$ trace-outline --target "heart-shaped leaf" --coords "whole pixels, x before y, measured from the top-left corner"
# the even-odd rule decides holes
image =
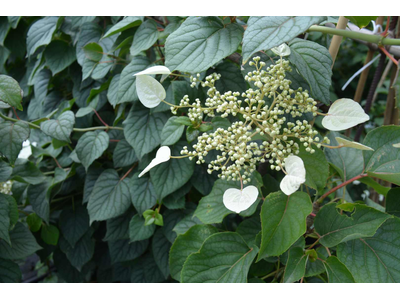
[[[226,208],[237,213],[239,213],[249,208],[257,199],[259,193],[257,187],[253,186],[248,186],[242,190],[237,189],[233,188],[226,190],[223,196],[223,202]]]
[[[293,155],[285,158],[285,167],[287,174],[283,179],[280,184],[281,189],[286,195],[290,195],[296,191],[300,186],[300,185],[306,181],[306,171],[302,159],[297,156]]]
[[[327,129],[333,131],[339,131],[348,129],[365,122],[370,119],[359,104],[351,99],[345,98],[341,98],[343,99],[336,100],[331,106],[327,114],[322,121],[322,125]]]
[[[48,135],[56,139],[61,141],[70,142],[70,135],[73,130],[73,128],[75,121],[75,117],[73,111],[67,111],[62,114],[55,120],[49,120],[44,122],[40,124],[42,131]]]
[[[138,177],[140,177],[142,176],[155,166],[161,163],[165,162],[169,160],[171,155],[171,151],[169,147],[167,146],[162,146],[164,147],[160,147],[157,151],[156,156],[146,168],[140,173]]]
[[[152,108],[158,106],[162,100],[166,99],[166,92],[164,88],[157,80],[150,76],[146,75],[141,75],[136,77],[136,89],[139,99],[144,106],[148,108]]]

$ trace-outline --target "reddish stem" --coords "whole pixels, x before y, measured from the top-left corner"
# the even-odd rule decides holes
[[[15,108],[13,106],[12,108],[14,113],[17,119],[20,120],[20,119],[17,113]]]
[[[368,176],[368,174],[361,174],[359,175],[354,177],[346,181],[332,189],[323,195],[319,198],[318,202],[321,203],[324,198],[325,198],[339,189],[345,186],[354,181]]]
[[[61,166],[56,158],[54,158],[54,160],[59,168],[62,169],[62,166]]]
[[[310,213],[311,216],[316,217],[316,214],[312,213]]]
[[[384,52],[384,53],[387,57],[393,61],[393,63],[397,65],[398,67],[398,61],[396,61],[396,59],[387,51],[385,47],[381,46],[378,47]]]
[[[382,36],[386,37],[385,36],[387,35],[389,28],[390,20],[390,16],[387,17],[387,22],[385,30],[381,35]]]
[[[96,110],[94,110],[95,113],[101,122],[104,126],[109,127],[109,125],[105,122],[103,120],[100,116]]]
[[[113,139],[108,140],[111,142],[119,142],[121,140]]]
[[[125,174],[120,180],[121,181],[125,179],[137,165],[139,163],[135,163]]]

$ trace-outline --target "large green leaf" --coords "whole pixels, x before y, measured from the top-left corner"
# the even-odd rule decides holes
[[[153,236],[154,233],[156,228],[155,224],[150,224],[152,225],[145,226],[145,220],[141,215],[137,214],[131,219],[129,226],[129,233],[130,241],[133,242],[144,240],[148,239]]]
[[[338,257],[347,267],[353,275],[356,282],[379,282],[383,283],[388,282],[400,282],[400,219],[395,217],[386,221],[377,231],[373,237],[358,239],[339,244],[337,248]]]
[[[217,66],[213,71],[221,75],[220,80],[216,81],[215,85],[217,89],[220,93],[224,93],[230,91],[235,92],[239,92],[242,94],[247,89],[247,85],[242,75],[238,66],[232,63],[225,61]],[[227,119],[222,119],[225,120]]]
[[[320,235],[320,243],[327,247],[331,247],[335,246],[339,243],[363,237],[372,237],[381,224],[392,216],[381,212],[373,208],[360,204],[352,204],[355,210],[350,216],[343,215],[339,213],[336,207],[336,203],[332,203],[323,206],[321,210],[318,212],[314,222],[316,232]]]
[[[103,37],[103,39],[121,32],[130,28],[138,26],[142,23],[143,19],[143,17],[135,16],[128,16],[123,19],[108,30],[107,32]]]
[[[132,203],[136,210],[141,214],[146,210],[154,206],[157,202],[157,198],[153,184],[149,176],[145,176],[140,178],[138,177],[139,173],[135,173],[130,180],[130,184],[129,184]]]
[[[243,40],[243,49],[242,53],[243,57],[243,62],[247,61],[253,53],[262,50],[267,50],[280,45],[283,43],[288,42],[300,34],[306,31],[311,25],[320,23],[326,19],[326,17],[311,16],[267,16],[263,17],[253,16],[248,19],[248,26],[245,32]]]
[[[121,180],[117,172],[111,168],[103,172],[97,180],[95,184],[88,202],[88,209],[90,218],[90,222],[110,219],[118,216],[124,213],[131,205],[129,189],[128,183],[128,179]]]
[[[103,240],[106,241],[118,240],[123,239],[129,239],[129,224],[132,218],[133,214],[132,210],[128,210],[127,212],[120,216],[107,220],[106,226],[107,228],[106,235]]]
[[[170,273],[169,264],[169,254],[171,246],[171,244],[167,238],[165,236],[162,230],[160,229],[158,230],[157,230],[153,237],[152,242],[152,246],[153,256],[156,263],[158,267],[163,274],[165,278],[168,278]]]
[[[328,105],[330,101],[330,94],[329,89],[331,85],[331,79],[332,73],[331,69],[332,61],[329,51],[325,47],[313,42],[301,39],[295,39],[289,44],[291,51],[289,58],[289,61],[294,64],[301,75],[307,82],[310,86],[311,90],[311,95],[316,99]]]
[[[32,162],[26,159],[24,159],[18,158],[15,163],[15,165],[13,169],[12,178],[14,180],[35,185],[40,183],[44,181],[46,177],[43,174],[36,165]]]
[[[0,75],[0,103],[2,102],[1,101],[13,107],[15,107],[20,110],[22,110],[22,105],[21,105],[23,94],[23,92],[19,85],[17,81],[11,77],[6,75]]]
[[[27,48],[28,56],[34,54],[37,49],[42,46],[47,45],[51,42],[54,33],[58,25],[59,17],[52,16],[48,16],[38,20],[30,27],[27,36]]]
[[[9,231],[11,223],[10,216],[9,202],[8,198],[10,197],[11,199],[11,196],[3,194],[0,194],[0,240],[4,240],[6,242],[10,245],[11,245],[10,236]]]
[[[163,274],[157,265],[155,260],[152,254],[148,253],[136,260],[133,266],[130,278],[130,283],[157,283],[161,282],[165,279]]]
[[[63,209],[60,215],[59,224],[60,229],[63,236],[72,248],[79,241],[89,228],[89,216],[87,210],[84,206],[79,205],[74,207]]]
[[[75,120],[75,114],[71,111],[66,111],[60,115],[57,119],[53,120],[49,120],[41,123],[40,126],[42,131],[48,135],[56,139],[61,141],[70,142],[70,134],[72,133]]]
[[[156,42],[158,38],[158,34],[157,25],[155,21],[151,20],[145,20],[139,27],[135,33],[132,45],[130,49],[130,51],[131,55],[135,56],[139,54],[140,52],[148,49]]]
[[[6,121],[0,121],[0,152],[5,156],[6,156],[10,163],[13,165],[18,156],[18,155],[22,148],[22,144],[29,136],[29,132],[30,132],[28,124],[22,121],[18,121],[14,123]]]
[[[10,260],[2,259],[0,257],[0,283],[19,283],[22,278],[22,274],[18,264],[17,264]]]
[[[162,199],[173,192],[177,190],[190,180],[194,170],[194,161],[187,158],[181,159],[172,159],[157,166],[156,166],[150,171],[151,179],[154,185],[154,188],[159,199]],[[171,156],[179,156],[181,151],[182,147],[185,143],[180,142],[171,148]]]
[[[114,167],[117,168],[122,167],[129,166],[138,161],[137,156],[136,158],[135,152],[131,145],[125,140],[120,140],[122,141],[119,141],[114,151],[113,156]]]
[[[180,27],[167,37],[165,48],[166,58],[166,65],[171,71],[176,70],[184,72],[194,73],[204,71],[222,59],[236,51],[242,39],[243,31],[241,26],[233,23],[226,25],[217,17],[190,17],[182,23]]]
[[[367,26],[371,21],[374,21],[379,17],[375,16],[346,16],[347,19],[349,19],[349,21],[353,23],[359,27],[362,28]]]
[[[109,241],[109,247],[112,263],[128,261],[133,260],[141,256],[146,250],[149,242],[146,240],[130,243],[128,238],[121,240]]]
[[[338,258],[334,256],[330,256],[324,263],[325,268],[327,273],[329,283],[354,283],[354,277],[346,267]]]
[[[243,283],[247,282],[247,277],[250,266],[257,253],[257,249],[248,246],[238,233],[227,232],[223,233],[215,233],[205,240],[198,253],[190,254],[183,267],[181,274],[181,282],[190,283]]]
[[[35,238],[26,226],[21,223],[17,223],[13,230],[10,233],[11,246],[4,241],[0,239],[0,258],[7,259],[23,259],[41,249],[41,248],[37,243]]]
[[[58,73],[62,71],[72,64],[76,59],[76,52],[74,47],[69,45],[68,43],[60,40],[55,40],[48,45],[44,53],[46,64],[52,72],[53,76]]]
[[[136,89],[136,76],[133,75],[147,68],[150,64],[149,58],[140,56],[138,57],[134,57],[130,63],[125,67],[121,73],[118,84],[118,88],[117,99],[115,103],[118,104],[126,102],[132,102],[138,100],[138,97]]]
[[[393,147],[393,144],[400,143],[400,126],[390,125],[392,126],[383,126],[375,129],[369,132],[362,143],[374,149],[376,151],[364,151],[365,170],[370,176],[375,177],[400,185],[400,148]]]
[[[258,260],[266,256],[276,256],[283,253],[305,233],[306,229],[306,218],[312,211],[312,204],[308,195],[303,192],[297,192],[289,196],[286,195],[281,192],[276,192],[268,195],[265,199],[261,212],[262,236],[260,250]]]
[[[149,110],[142,107],[135,107],[130,113],[125,121],[123,122],[124,126],[124,134],[126,139],[130,145],[134,148],[135,152],[139,159],[156,148],[160,144],[161,140],[160,134],[163,127],[167,120],[166,114],[162,113],[149,114]]]
[[[96,159],[98,159],[108,147],[109,143],[109,137],[107,133],[103,131],[97,130],[98,131],[87,132],[79,139],[75,149],[77,155],[79,159],[82,163],[87,171],[89,167]]]
[[[185,126],[179,123],[174,122],[178,117],[174,116],[170,118],[169,118],[165,125],[164,126],[161,133],[161,145],[165,146],[169,146],[175,144],[181,137],[183,133],[184,129]]]
[[[72,266],[73,266],[79,271],[81,271],[83,266],[92,258],[94,253],[95,247],[95,243],[92,238],[93,230],[89,230],[75,245],[74,247],[71,247],[65,239],[61,238],[60,241],[60,246],[61,250],[65,253]]]
[[[180,281],[181,279],[181,271],[184,264],[186,260],[189,255],[198,251],[202,245],[205,239],[219,231],[216,228],[210,225],[196,225],[191,227],[187,232],[177,237],[172,246],[170,251],[169,260],[171,275],[174,279]]]
[[[291,249],[290,250],[288,254],[288,258],[285,269],[283,281],[286,283],[291,283],[299,280],[305,275],[306,265],[308,258],[309,257],[305,254],[303,249],[299,247],[295,247]]]

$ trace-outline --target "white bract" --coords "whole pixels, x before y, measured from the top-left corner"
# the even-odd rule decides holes
[[[271,51],[277,55],[281,56],[281,57],[285,56],[289,56],[291,53],[291,51],[288,45],[284,43],[277,47],[271,48]]]
[[[369,147],[357,142],[350,141],[340,137],[335,137],[336,141],[338,142],[340,146],[353,148],[363,150],[374,151],[374,149],[370,147]]]
[[[163,66],[155,66],[151,67],[138,73],[134,74],[134,76],[147,75],[151,75],[160,74],[169,75],[171,72],[167,67]]]
[[[306,171],[302,159],[297,156],[293,155],[285,158],[285,169],[287,174],[280,183],[280,187],[283,193],[287,195],[291,195],[292,193],[296,192],[300,185],[306,181]]]
[[[164,146],[159,148],[156,154],[156,156],[146,168],[140,173],[138,177],[140,177],[142,176],[155,166],[161,163],[165,162],[169,160],[171,155],[171,151],[169,147],[168,146]]]
[[[332,104],[327,114],[322,121],[322,125],[329,130],[334,131],[339,131],[348,129],[365,122],[369,120],[369,117],[358,103],[351,99],[344,98],[336,101]]]
[[[158,106],[162,100],[164,100],[166,96],[166,92],[163,86],[155,79],[148,75],[141,75],[136,77],[136,86],[137,92],[139,99],[144,106],[148,108],[152,108]]]
[[[239,213],[249,208],[257,199],[259,193],[257,188],[254,186],[248,186],[242,190],[234,188],[227,189],[224,193],[223,198],[223,202],[226,208],[237,213]]]
[[[400,148],[400,143],[396,143],[398,144],[393,144],[393,147],[398,148]]]

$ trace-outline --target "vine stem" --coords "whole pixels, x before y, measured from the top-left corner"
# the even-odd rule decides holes
[[[354,181],[368,176],[368,174],[361,174],[359,175],[354,177],[346,181],[332,189],[320,197],[317,201],[318,203],[322,203],[322,202],[325,198],[339,189],[349,184]]]
[[[137,165],[139,163],[135,163],[124,175],[120,180],[121,181],[123,181],[132,171]]]
[[[316,25],[312,25],[308,30],[308,32],[319,32],[329,34],[336,35],[349,38],[354,39],[362,40],[363,41],[380,45],[400,45],[400,39],[386,38],[376,35],[368,34],[357,32],[339,29]]]
[[[94,111],[96,115],[100,121],[104,126],[109,127],[109,126],[100,116],[96,110],[94,110]]]

